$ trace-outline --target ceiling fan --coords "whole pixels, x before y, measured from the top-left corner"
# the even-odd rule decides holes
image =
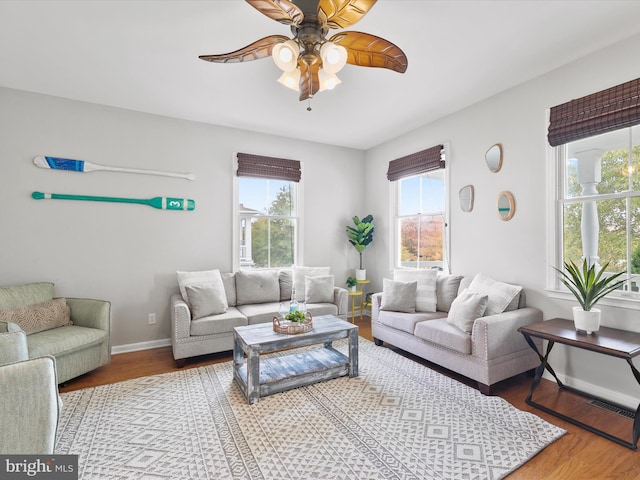
[[[385,39],[366,33],[351,31],[339,32],[327,39],[329,30],[346,28],[358,22],[373,6],[377,0],[245,0],[253,7],[271,19],[290,26],[293,35],[292,39],[282,35],[271,35],[258,40],[243,48],[229,53],[198,56],[203,60],[220,63],[234,63],[261,59],[271,56],[283,73],[278,81],[284,85],[299,92],[301,101],[309,99],[318,92],[335,87],[340,81],[335,74],[347,63],[358,66],[386,68],[401,73],[406,72],[408,60],[400,48]]]

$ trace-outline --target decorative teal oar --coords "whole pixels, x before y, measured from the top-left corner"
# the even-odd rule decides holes
[[[149,199],[143,199],[96,196],[74,195],[33,192],[32,197],[37,200],[44,199],[78,200],[91,201],[111,202],[116,203],[129,203],[149,205],[157,209],[168,210],[195,210],[195,201],[190,199],[167,197],[156,197]]]

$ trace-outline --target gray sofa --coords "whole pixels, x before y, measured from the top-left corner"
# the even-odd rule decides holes
[[[483,310],[480,314],[472,309],[470,313],[461,308],[465,298],[486,296],[489,303],[491,296],[502,295],[497,289],[508,284],[494,282],[489,289],[483,290],[482,285],[475,291],[469,287],[478,287],[476,278],[466,278],[438,273],[436,279],[436,311],[394,311],[402,308],[383,309],[385,291],[372,295],[372,335],[376,344],[380,346],[385,342],[476,381],[479,390],[485,394],[490,394],[491,386],[500,381],[533,369],[539,365],[539,358],[517,331],[519,327],[542,320],[542,312],[536,308],[527,307],[524,290],[519,286],[519,293],[512,298],[503,296],[503,305],[498,308]],[[454,307],[457,324],[453,324],[449,316]],[[466,325],[466,331],[459,326]],[[498,312],[504,306],[504,311]]]
[[[217,270],[194,272],[177,272],[180,292],[171,296],[170,302],[173,356],[178,367],[184,366],[186,358],[233,349],[233,327],[270,322],[279,312],[281,304],[289,304],[294,289],[298,301],[312,300],[306,302],[307,310],[314,316],[329,314],[346,317],[348,306],[348,294],[346,289],[335,286],[328,267],[295,267],[291,269],[269,270],[243,270],[233,273],[221,273]],[[314,279],[307,282],[308,276]]]
[[[53,283],[41,282],[0,288],[0,332],[20,332],[28,325],[32,330],[26,331],[26,335],[29,359],[49,355],[56,359],[57,381],[61,383],[109,363],[111,359],[110,330],[110,303],[102,300],[75,298],[53,298]],[[49,314],[57,308],[64,309],[71,323],[63,325]],[[19,325],[18,320],[26,323]],[[2,319],[15,319],[8,321]]]

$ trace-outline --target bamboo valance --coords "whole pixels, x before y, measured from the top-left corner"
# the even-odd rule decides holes
[[[555,146],[596,135],[640,124],[640,78],[619,85],[551,108],[548,135],[548,141],[551,146]]]
[[[443,145],[439,145],[390,161],[387,174],[388,181],[394,181],[403,178],[428,172],[434,170],[445,168],[445,161],[442,155]]]
[[[299,182],[301,178],[301,168],[300,161],[242,153],[237,154],[238,163],[237,176],[256,177]]]

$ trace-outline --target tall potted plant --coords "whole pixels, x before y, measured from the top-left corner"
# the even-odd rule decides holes
[[[356,269],[356,278],[359,280],[366,280],[366,269],[363,269],[362,254],[373,239],[374,227],[373,220],[373,216],[370,214],[360,220],[356,215],[352,219],[355,226],[347,226],[346,230],[349,242],[355,247],[359,254],[359,269]]]
[[[560,281],[568,288],[578,301],[581,306],[573,307],[574,322],[576,330],[585,330],[588,335],[599,330],[600,324],[601,310],[592,307],[602,298],[618,288],[625,282],[618,278],[626,272],[620,272],[608,277],[601,276],[609,265],[608,261],[597,273],[595,264],[590,265],[585,258],[581,267],[572,261],[564,262],[565,271],[553,267],[559,274]]]

